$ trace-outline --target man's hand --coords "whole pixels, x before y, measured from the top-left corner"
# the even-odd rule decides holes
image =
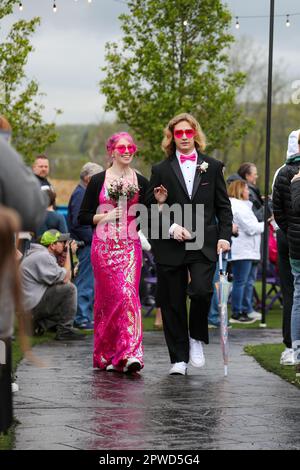
[[[72,240],[72,241],[69,246],[70,246],[71,250],[73,255],[75,255],[76,252],[78,248],[77,244],[75,240]]]
[[[178,225],[177,224],[174,228],[173,233],[173,238],[178,241],[183,242],[187,240],[191,240],[192,237],[189,231],[183,227]]]
[[[230,250],[230,243],[228,241],[224,240],[219,240],[217,246],[217,252],[219,255],[221,250],[223,253],[226,252]]]
[[[291,181],[292,182],[300,178],[300,168],[299,171],[296,175],[295,174]]]
[[[159,204],[163,204],[167,200],[168,194],[168,192],[166,188],[162,185],[161,185],[158,187],[154,188],[154,196],[156,200]]]
[[[233,235],[237,235],[239,232],[239,228],[237,224],[233,223],[232,224],[232,233]]]

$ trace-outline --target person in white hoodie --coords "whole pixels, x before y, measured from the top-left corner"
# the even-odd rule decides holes
[[[239,229],[239,237],[232,237],[231,253],[232,271],[234,278],[232,292],[232,315],[230,321],[232,323],[252,323],[257,320],[254,318],[249,318],[246,312],[243,312],[243,304],[246,288],[252,268],[253,262],[260,260],[260,254],[261,234],[264,230],[264,222],[259,222],[253,212],[252,207],[252,203],[249,199],[249,189],[245,180],[236,180],[229,185],[228,194],[230,199],[233,216],[233,223],[237,224]]]

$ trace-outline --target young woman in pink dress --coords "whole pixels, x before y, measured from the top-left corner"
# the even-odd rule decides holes
[[[109,371],[128,372],[135,372],[140,370],[143,366],[142,327],[141,322],[141,306],[139,296],[139,286],[142,263],[142,251],[141,244],[136,227],[134,205],[143,202],[148,185],[148,180],[134,171],[130,166],[137,148],[131,136],[127,133],[121,132],[110,137],[107,143],[107,151],[112,160],[112,164],[109,169],[93,176],[86,190],[79,215],[79,222],[84,225],[92,225],[94,229],[91,253],[91,259],[94,273],[95,291],[94,320],[94,350],[93,361],[94,367]],[[127,200],[120,203],[116,194],[116,183],[130,189]]]

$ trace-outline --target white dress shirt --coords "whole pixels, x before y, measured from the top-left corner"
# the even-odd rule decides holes
[[[196,171],[197,161],[197,153],[195,149],[189,154],[184,156],[188,157],[194,154],[196,156],[195,161],[187,160],[183,163],[181,163],[180,158],[181,153],[177,150],[176,151],[176,156],[178,160],[180,168],[182,172],[186,186],[190,199],[192,198],[192,194],[195,175]]]
[[[186,155],[184,155],[188,157],[194,154],[196,155],[196,157],[195,161],[187,160],[183,163],[181,163],[180,158],[181,153],[177,150],[176,151],[176,156],[178,160],[180,168],[182,172],[186,186],[190,198],[191,200],[192,196],[195,174],[196,173],[197,159],[198,156],[195,148],[190,154]],[[171,237],[173,236],[175,227],[179,225],[175,223],[173,223],[169,229],[169,233]],[[226,240],[221,239],[218,241],[222,241],[226,242],[230,247],[230,243]]]

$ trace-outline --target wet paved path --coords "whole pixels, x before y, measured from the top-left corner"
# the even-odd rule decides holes
[[[244,345],[265,342],[280,342],[279,331],[230,330],[230,361],[229,376],[224,379],[218,334],[215,330],[211,335],[211,344],[205,348],[206,364],[202,369],[189,368],[189,376],[168,376],[169,365],[167,352],[163,336],[161,332],[145,333],[145,368],[138,378],[95,370],[91,367],[92,336],[82,343],[65,345],[55,342],[38,346],[34,351],[40,358],[48,361],[48,367],[40,370],[22,361],[17,373],[20,392],[15,395],[15,415],[20,423],[16,430],[16,449],[149,449],[189,450],[212,449],[300,449],[300,390],[261,368],[254,360],[243,353]]]

